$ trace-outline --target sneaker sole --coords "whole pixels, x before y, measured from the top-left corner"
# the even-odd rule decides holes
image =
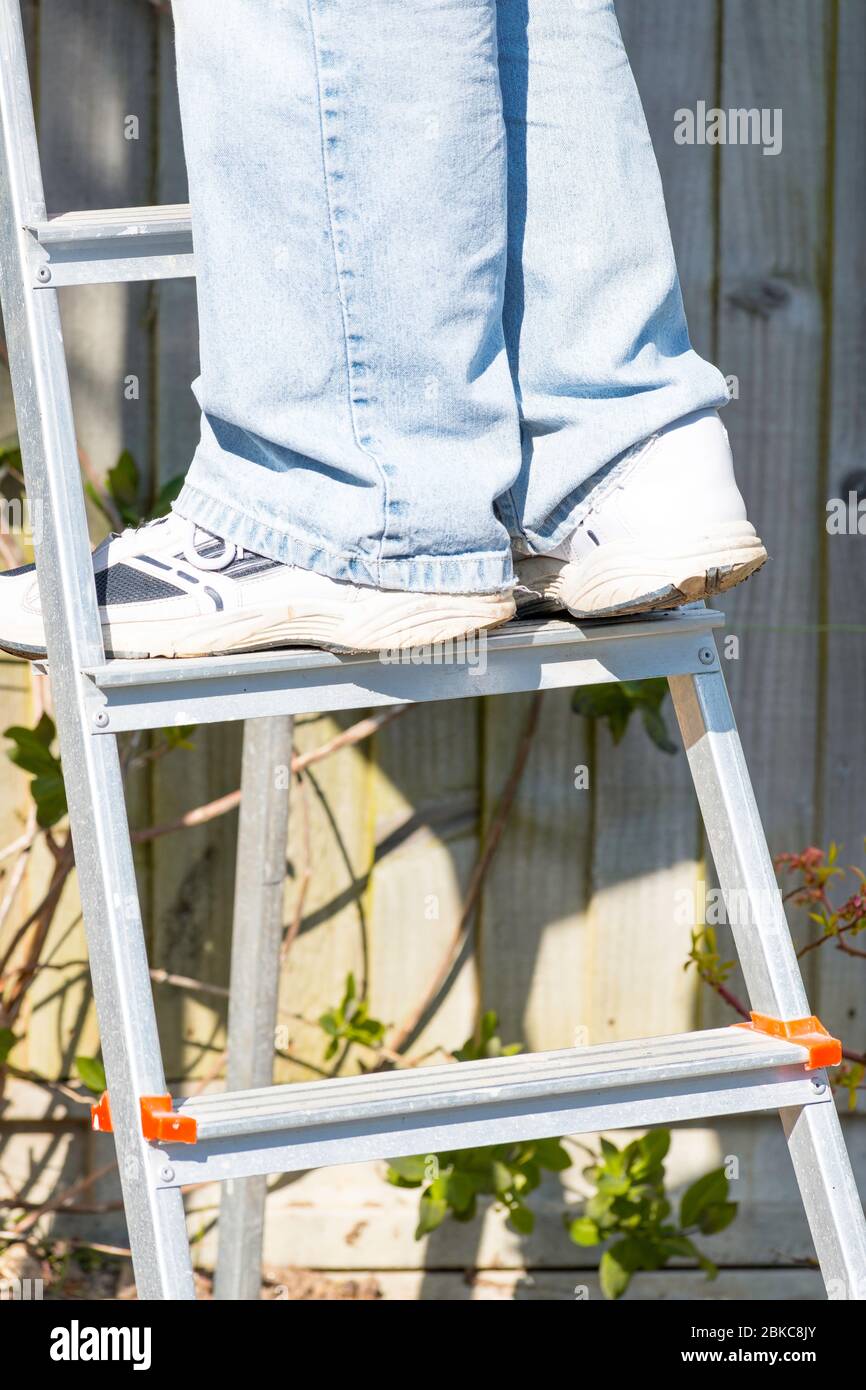
[[[711,598],[732,589],[761,568],[769,556],[749,522],[727,525],[720,534],[709,533],[698,547],[690,547],[681,553],[644,551],[638,553],[623,544],[606,545],[582,562],[563,563],[553,572],[548,557],[534,557],[521,566],[521,582],[539,595],[518,604],[520,616],[566,610],[573,616],[584,619],[632,616]]]
[[[335,604],[332,609],[296,607],[290,615],[284,607],[257,611],[247,610],[221,615],[219,622],[199,616],[170,624],[102,624],[107,655],[115,659],[144,659],[200,657],[301,646],[309,646],[343,654],[402,650],[451,642],[505,623],[515,616],[515,602],[510,595],[449,595],[389,594],[385,603],[381,594],[348,607]],[[0,651],[32,661],[46,660],[46,648],[0,637]]]

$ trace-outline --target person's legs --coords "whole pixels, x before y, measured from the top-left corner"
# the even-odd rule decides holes
[[[93,560],[107,646],[116,655],[182,655],[299,643],[368,650],[438,642],[503,621],[513,614],[511,540],[520,559],[517,579],[532,602],[590,615],[642,611],[728,588],[766,559],[734,484],[726,438],[713,409],[725,399],[724,379],[689,346],[657,170],[610,0],[265,0],[175,0],[180,96],[189,169],[200,305],[202,439],[172,516],[100,546]],[[5,611],[0,644],[23,655],[42,655],[42,626],[35,580],[27,569],[3,579]]]
[[[621,39],[612,0],[572,0],[565,6],[534,0],[498,0],[498,44],[509,162],[509,248],[503,324],[521,415],[523,460],[518,480],[498,502],[517,554],[521,609],[566,607],[580,617],[640,612],[710,595],[738,583],[767,559],[736,487],[726,433],[715,411],[728,397],[722,373],[698,356],[690,346],[658,170],[636,87]]]
[[[519,479],[501,504],[515,537],[526,536],[532,549],[550,550],[573,528],[587,489],[607,483],[613,459],[663,426],[695,410],[723,405],[728,393],[721,373],[691,350],[657,164],[611,0],[573,0],[556,6],[533,0],[498,0],[498,41],[509,160],[509,251],[504,313],[505,335],[522,414],[523,464]]]
[[[456,593],[501,591],[513,580],[508,535],[494,512],[493,499],[513,482],[520,466],[518,417],[501,330],[506,244],[506,156],[497,61],[496,0],[237,0],[215,7],[212,0],[175,0],[180,95],[191,195],[200,304],[202,439],[175,510],[217,534],[256,552],[337,578],[385,588]]]

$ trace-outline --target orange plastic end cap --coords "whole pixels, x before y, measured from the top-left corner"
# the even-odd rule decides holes
[[[140,1099],[143,1135],[146,1139],[180,1143],[195,1143],[197,1138],[197,1121],[191,1116],[183,1116],[173,1110],[171,1097],[167,1095],[160,1096],[147,1096]]]
[[[842,1059],[842,1048],[841,1041],[832,1036],[815,1016],[794,1020],[782,1020],[753,1012],[749,1015],[752,1021],[734,1026],[790,1041],[807,1049],[809,1055],[805,1065],[806,1070],[839,1065]]]
[[[91,1105],[91,1123],[93,1131],[106,1132],[112,1132],[112,1125],[108,1094],[106,1090],[102,1095],[97,1103]]]

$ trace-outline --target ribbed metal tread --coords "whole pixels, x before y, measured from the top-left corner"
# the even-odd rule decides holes
[[[246,1176],[532,1139],[833,1102],[823,1074],[806,1072],[807,1047],[736,1028],[723,1029],[543,1053],[192,1097],[175,1103],[176,1114],[196,1121],[195,1143],[152,1143],[150,1151],[154,1180],[159,1188]]]
[[[698,604],[669,613],[648,615],[636,620],[579,623],[575,620],[516,620],[483,635],[465,648],[447,643],[426,653],[339,654],[314,648],[290,648],[223,656],[142,661],[112,659],[83,671],[91,686],[95,732],[111,734],[122,730],[375,706],[687,674],[718,668],[712,632],[724,622],[724,614]]]
[[[403,1114],[413,1118],[453,1108],[553,1096],[605,1091],[680,1079],[739,1074],[775,1068],[803,1067],[809,1056],[806,1047],[729,1027],[709,1031],[581,1048],[278,1086],[243,1092],[200,1096],[178,1103],[178,1112],[196,1117],[200,1138],[207,1139],[275,1129],[300,1129],[326,1121],[333,1123]]]
[[[33,257],[37,285],[50,286],[181,277],[194,274],[193,242],[189,205],[166,205],[148,207],[68,212],[34,224],[28,229],[36,244]]]

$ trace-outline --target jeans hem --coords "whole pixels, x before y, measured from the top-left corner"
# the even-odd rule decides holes
[[[510,550],[456,556],[419,555],[395,558],[370,557],[333,552],[313,538],[294,535],[265,522],[186,482],[172,507],[178,514],[215,534],[257,554],[341,581],[382,589],[429,593],[498,593],[510,590],[515,582]]]

